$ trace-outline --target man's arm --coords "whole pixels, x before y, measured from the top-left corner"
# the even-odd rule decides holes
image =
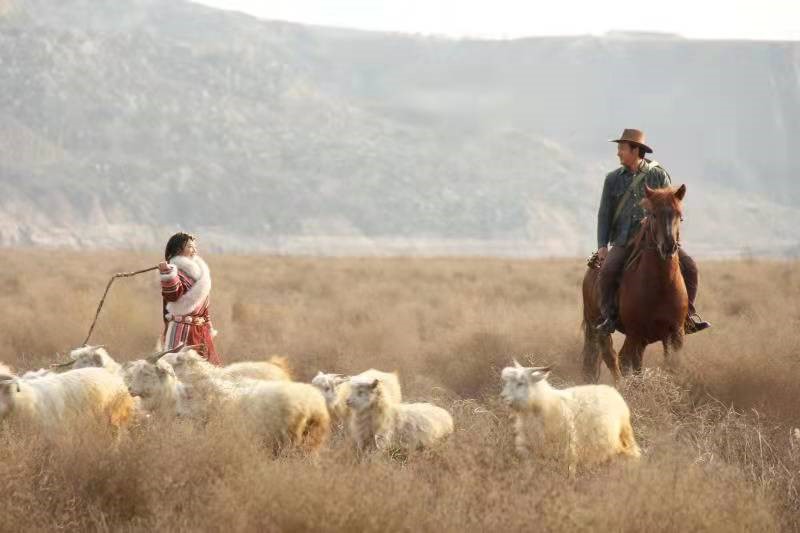
[[[598,212],[597,233],[598,250],[607,247],[610,237],[613,213],[613,207],[611,204],[611,187],[610,183],[612,179],[610,174],[605,180],[600,205]]]

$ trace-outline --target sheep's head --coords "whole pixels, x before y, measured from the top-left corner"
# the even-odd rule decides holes
[[[118,365],[110,356],[103,346],[87,346],[71,351],[69,356],[75,363],[70,367],[74,369],[92,367],[96,367],[105,368],[114,371]]]
[[[104,367],[104,361],[102,356],[98,353],[93,353],[79,357],[81,358],[76,359],[71,368],[76,369],[82,368],[97,367]]]
[[[346,402],[349,407],[355,411],[362,411],[367,409],[374,404],[383,394],[383,383],[378,379],[366,380],[350,379],[351,390]]]
[[[123,364],[123,378],[131,396],[141,398],[144,409],[151,409],[158,403],[167,388],[174,386],[175,374],[169,366],[159,362],[154,364],[144,360],[133,361]]]
[[[507,367],[502,370],[501,375],[504,385],[501,395],[502,399],[508,403],[513,409],[521,410],[528,407],[532,396],[538,387],[545,383],[548,376],[552,369],[551,367],[524,367],[514,361],[515,366],[511,367]]]
[[[181,378],[193,373],[205,360],[193,349],[189,349],[187,350],[169,354],[164,357],[163,361],[172,367],[175,371],[175,375]]]
[[[349,377],[331,373],[324,373],[320,371],[312,380],[311,384],[320,390],[325,398],[327,404],[329,408],[336,404],[337,400],[337,387],[343,383],[347,382]]]
[[[104,345],[87,345],[70,351],[69,357],[73,360],[77,360],[83,357],[87,356],[91,356],[97,354],[103,354],[108,356],[107,352]]]
[[[49,367],[55,371],[66,371],[81,368],[95,367],[108,368],[112,371],[116,371],[117,364],[109,355],[102,345],[93,346],[89,345],[85,345],[70,352],[69,357],[66,361],[52,364]]]

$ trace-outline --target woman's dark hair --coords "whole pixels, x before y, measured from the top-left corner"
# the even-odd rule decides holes
[[[184,232],[179,232],[170,237],[165,248],[165,260],[168,261],[173,257],[178,255],[181,253],[188,242],[194,240],[194,236]]]

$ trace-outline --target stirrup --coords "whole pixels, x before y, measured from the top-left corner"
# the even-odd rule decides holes
[[[711,323],[702,319],[697,313],[693,313],[686,317],[684,328],[686,335],[691,334],[699,332],[712,327]]]
[[[601,333],[610,335],[616,331],[616,321],[611,318],[606,318],[601,322],[595,326],[595,330]]]

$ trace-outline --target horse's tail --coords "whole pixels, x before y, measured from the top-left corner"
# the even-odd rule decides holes
[[[600,368],[600,347],[594,326],[585,316],[581,325],[584,340],[583,347],[581,354],[581,363],[584,382],[589,383],[595,383],[599,380]]]

